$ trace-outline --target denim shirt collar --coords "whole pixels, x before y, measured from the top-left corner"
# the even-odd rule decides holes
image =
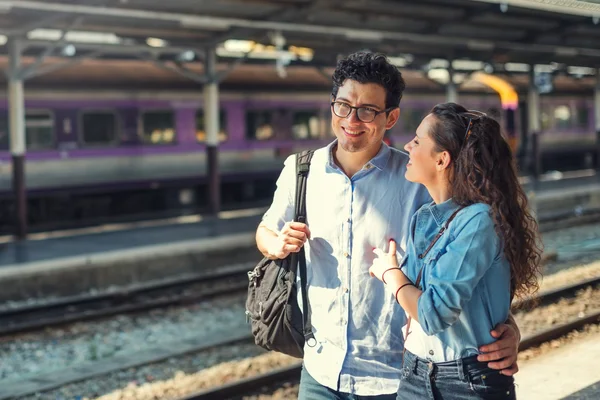
[[[423,208],[430,211],[437,225],[441,228],[443,225],[450,217],[460,206],[456,203],[451,198],[442,203],[438,204],[432,202],[428,205]]]
[[[378,152],[369,162],[371,164],[379,170],[383,170],[387,164],[391,154],[391,150],[388,145],[383,142],[382,141],[380,150]],[[337,144],[338,140],[336,139],[326,147],[328,156],[328,165],[332,168],[336,169],[338,168],[335,163],[333,157],[333,149]]]

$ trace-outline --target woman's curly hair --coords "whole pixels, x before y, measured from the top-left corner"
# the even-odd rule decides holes
[[[502,135],[500,126],[495,119],[485,116],[473,119],[469,135],[467,135],[470,114],[464,114],[469,111],[456,103],[437,104],[431,112],[437,120],[429,134],[436,145],[435,151],[447,151],[452,159],[449,176],[451,196],[457,204],[464,206],[476,203],[487,203],[491,208],[496,232],[502,240],[505,255],[511,266],[511,300],[514,296],[523,297],[539,290],[538,277],[541,272],[541,259],[542,247],[535,218],[529,213],[527,197],[518,180],[514,158],[511,149]]]

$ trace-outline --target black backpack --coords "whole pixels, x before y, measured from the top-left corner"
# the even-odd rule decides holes
[[[246,303],[246,315],[252,326],[252,332],[256,344],[266,349],[275,351],[299,358],[303,358],[305,341],[311,347],[317,344],[312,331],[306,284],[306,262],[304,246],[298,253],[291,253],[285,259],[271,260],[267,258],[263,258],[252,271],[248,272],[249,280],[248,295]],[[295,214],[294,221],[306,223],[306,185],[313,151],[304,151],[296,155],[296,185]],[[297,301],[297,271],[299,271],[302,297],[302,312]]]

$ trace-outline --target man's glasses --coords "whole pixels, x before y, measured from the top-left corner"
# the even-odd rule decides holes
[[[468,120],[464,137],[464,141],[466,141],[468,137],[471,133],[472,123],[482,118],[483,117],[487,117],[487,114],[483,112],[476,110],[469,110],[467,111],[459,114],[460,116],[466,120]]]
[[[333,112],[337,116],[341,118],[347,118],[351,114],[352,110],[356,110],[357,117],[361,122],[366,123],[372,122],[378,115],[393,110],[395,107],[386,108],[385,110],[381,111],[368,107],[355,107],[343,102],[333,101],[331,104]]]

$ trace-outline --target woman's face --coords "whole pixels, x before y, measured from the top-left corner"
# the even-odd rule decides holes
[[[438,165],[440,161],[439,153],[434,150],[435,144],[429,134],[435,123],[435,116],[428,114],[417,128],[415,138],[405,145],[404,149],[408,152],[410,157],[405,175],[406,179],[410,181],[426,185],[430,183],[435,182],[439,175],[439,170]]]

